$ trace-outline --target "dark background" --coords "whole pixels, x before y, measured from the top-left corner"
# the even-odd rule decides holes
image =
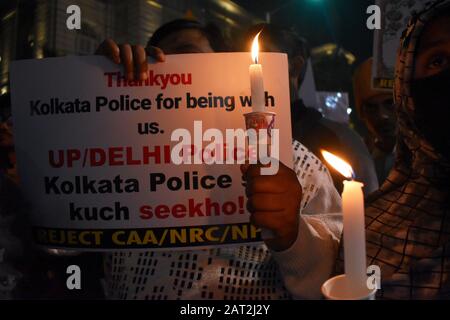
[[[366,12],[367,7],[375,3],[375,0],[280,0],[276,1],[264,0],[236,0],[235,2],[242,6],[253,13],[265,19],[266,12],[275,11],[271,16],[271,22],[286,27],[295,29],[301,35],[307,39],[313,47],[326,43],[337,43],[347,50],[353,53],[357,59],[357,63],[368,58],[372,55],[373,32],[366,28],[366,21],[368,16]]]
[[[69,3],[80,5],[82,13],[82,28],[78,31],[68,31],[65,22],[67,18],[66,7],[69,2],[54,0],[0,0],[0,97],[9,92],[9,65],[11,61],[20,59],[41,58],[56,56],[93,54],[100,43],[108,37],[119,43],[145,44],[153,33],[160,25],[177,18],[193,18],[205,23],[212,22],[218,26],[228,39],[236,39],[241,35],[253,24],[265,22],[269,13],[271,23],[293,30],[299,35],[307,39],[313,51],[312,63],[315,75],[315,83],[317,91],[353,93],[351,79],[355,67],[372,55],[373,32],[366,28],[367,8],[376,0],[233,0],[74,0]],[[0,103],[0,112],[5,108],[4,103]]]

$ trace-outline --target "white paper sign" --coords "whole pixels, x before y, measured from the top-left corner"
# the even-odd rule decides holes
[[[249,53],[168,55],[165,63],[150,64],[147,81],[126,81],[122,69],[105,58],[96,56],[56,58],[13,62],[11,69],[11,78],[14,130],[21,186],[32,207],[31,215],[36,242],[42,246],[94,250],[161,248],[190,248],[260,241],[260,232],[249,224],[249,217],[245,207],[245,194],[239,164],[172,164],[170,151],[178,142],[171,141],[171,135],[176,129],[185,128],[192,134],[192,144],[202,139],[202,133],[210,128],[225,129],[245,128],[244,114],[252,111],[249,106],[244,106],[250,95],[249,66],[251,62]],[[267,53],[261,54],[260,61],[263,66],[267,111],[276,112],[275,128],[280,129],[280,160],[290,167],[292,161],[290,109],[287,58],[285,54]],[[202,121],[200,134],[194,130],[194,121]]]

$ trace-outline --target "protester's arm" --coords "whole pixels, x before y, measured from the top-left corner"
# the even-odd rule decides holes
[[[135,79],[142,80],[146,80],[148,75],[147,73],[148,69],[147,56],[151,57],[160,62],[165,62],[165,57],[164,53],[160,48],[149,46],[146,48],[140,45],[118,44],[110,39],[105,39],[96,50],[96,55],[103,55],[111,59],[114,63],[123,65],[125,69],[125,73],[129,81],[130,80]]]
[[[299,299],[321,299],[320,287],[332,274],[334,267],[339,245],[342,229],[341,201],[339,195],[333,185],[330,177],[328,182],[324,181],[317,189],[313,196],[305,206],[299,217],[299,229],[297,239],[291,247],[286,250],[279,252],[271,252],[277,263],[286,287],[294,298]],[[303,189],[311,188],[305,180]]]
[[[248,166],[243,168],[244,176],[247,182],[246,191],[248,199],[248,209],[251,215],[251,220],[256,226],[269,229],[274,233],[276,238],[264,241],[271,250],[282,275],[285,285],[294,298],[320,298],[320,285],[331,275],[336,257],[342,228],[341,213],[341,201],[327,170],[314,155],[301,145],[297,143],[296,159],[294,170],[289,169],[281,163],[277,174],[272,176],[263,176],[259,174],[260,167],[256,165]]]

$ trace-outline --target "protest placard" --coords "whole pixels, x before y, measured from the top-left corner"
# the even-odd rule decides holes
[[[255,242],[260,240],[260,231],[250,225],[245,203],[245,194],[239,165],[235,160],[221,164],[207,164],[194,161],[197,154],[204,161],[203,148],[211,142],[204,135],[208,129],[218,129],[223,133],[224,141],[214,141],[225,160],[234,160],[239,150],[225,139],[227,129],[245,129],[244,114],[251,112],[249,70],[250,54],[245,53],[168,55],[165,63],[150,63],[147,80],[126,80],[122,68],[100,56],[54,58],[13,62],[11,69],[11,79],[14,131],[19,173],[25,198],[30,204],[34,238],[39,245],[56,248],[69,248],[83,250],[103,250],[158,248],[190,248]],[[275,129],[279,129],[280,160],[288,166],[292,165],[291,130],[287,56],[283,54],[265,53],[259,58],[263,66],[267,110],[276,113]],[[181,150],[187,161],[177,165],[173,162],[172,151],[180,143],[171,136],[179,129],[190,134],[192,139],[188,149]]]
[[[419,12],[424,9],[425,5],[431,1],[427,0],[403,0],[397,1],[381,0],[377,0],[376,4],[381,8],[382,28],[374,31],[374,44],[373,77],[372,86],[377,89],[386,89],[391,90],[393,86],[397,50],[402,33],[406,26],[413,12]]]

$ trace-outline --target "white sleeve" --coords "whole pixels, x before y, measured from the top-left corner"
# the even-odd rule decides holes
[[[321,299],[320,288],[323,282],[327,280],[332,273],[338,250],[342,229],[341,199],[333,184],[330,174],[322,162],[298,142],[294,142],[294,167],[303,190],[300,216],[298,237],[294,244],[287,250],[280,252],[271,252],[277,263],[286,287],[295,299]]]

